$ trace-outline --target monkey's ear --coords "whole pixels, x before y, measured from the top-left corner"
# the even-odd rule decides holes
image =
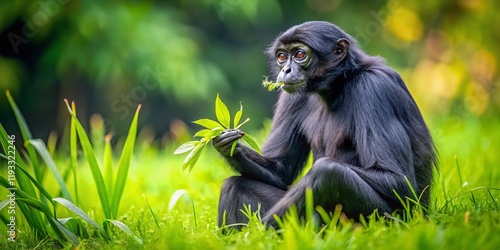
[[[345,38],[341,38],[337,41],[334,53],[338,56],[338,60],[342,60],[347,54],[349,50],[350,46],[350,45],[349,41]]]

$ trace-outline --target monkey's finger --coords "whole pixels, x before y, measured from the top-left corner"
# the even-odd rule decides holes
[[[215,147],[216,144],[218,147],[222,147],[226,145],[230,145],[235,141],[241,138],[243,136],[237,131],[232,131],[221,135],[213,139],[213,143]]]
[[[214,138],[214,142],[224,141],[232,138],[233,141],[238,139],[242,136],[240,131],[236,130],[225,130],[218,136]]]
[[[242,135],[246,134],[242,131],[238,129],[226,129],[222,131],[221,134],[221,135],[225,134],[229,134],[237,132],[238,133],[241,135]]]

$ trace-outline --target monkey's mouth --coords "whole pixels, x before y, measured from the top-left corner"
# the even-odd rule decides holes
[[[298,80],[298,81],[280,82],[278,83],[282,84],[281,87],[282,89],[288,93],[293,93],[295,92],[305,84],[305,81],[303,80]]]
[[[280,85],[285,86],[290,86],[301,85],[305,83],[305,81],[303,80],[296,80],[296,81],[280,82],[279,83]]]

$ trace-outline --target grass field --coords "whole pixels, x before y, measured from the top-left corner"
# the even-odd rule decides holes
[[[2,236],[0,240],[0,249],[33,249],[74,248],[73,244],[54,229],[54,224],[49,224],[50,218],[70,218],[64,225],[78,238],[77,249],[222,249],[323,249],[498,249],[500,244],[500,155],[498,151],[500,143],[500,120],[490,120],[473,118],[443,117],[430,119],[429,124],[439,150],[440,165],[435,177],[430,215],[426,219],[417,213],[408,221],[393,219],[384,220],[373,218],[362,223],[340,220],[335,220],[328,226],[318,228],[309,223],[301,224],[292,214],[280,232],[266,229],[254,216],[248,227],[241,232],[223,235],[216,225],[216,211],[219,191],[223,180],[233,174],[212,148],[207,147],[192,172],[188,174],[181,169],[185,155],[172,155],[173,151],[184,141],[172,142],[164,147],[159,147],[160,143],[139,128],[134,150],[132,154],[124,188],[116,214],[112,212],[113,202],[109,203],[111,212],[107,213],[103,207],[99,185],[106,185],[109,196],[115,197],[117,185],[109,185],[118,183],[122,174],[119,159],[128,153],[121,148],[126,148],[125,135],[121,135],[110,159],[111,150],[104,141],[104,137],[97,125],[89,134],[94,154],[104,176],[103,182],[98,184],[86,154],[82,149],[75,150],[69,138],[79,136],[77,129],[60,139],[64,142],[55,151],[49,139],[47,148],[69,193],[65,196],[58,179],[48,167],[44,157],[36,156],[40,168],[39,179],[33,168],[33,157],[22,156],[32,161],[26,167],[42,187],[53,197],[65,197],[71,200],[90,219],[85,219],[74,210],[53,202],[39,192],[40,188],[34,185],[34,197],[40,200],[50,211],[41,215],[41,227],[46,230],[45,234],[28,222],[19,206],[24,203],[36,208],[35,203],[17,196],[16,229],[16,242],[8,242],[9,220],[8,205],[2,201]],[[1,176],[7,178],[7,161],[1,159]],[[266,130],[253,133],[261,144],[267,134]],[[114,220],[123,223],[130,232],[122,227],[111,225]],[[34,218],[43,209],[31,209],[31,214]],[[0,188],[0,197],[7,197],[7,189]],[[21,141],[21,135],[15,131],[16,138]]]

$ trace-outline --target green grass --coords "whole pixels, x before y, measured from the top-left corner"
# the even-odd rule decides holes
[[[35,157],[37,162],[26,162],[24,168],[41,187],[30,185],[29,178],[23,178],[29,197],[38,197],[41,205],[49,209],[48,214],[22,202],[18,207],[17,218],[18,237],[16,243],[8,243],[6,232],[0,239],[0,249],[33,249],[74,248],[72,241],[59,237],[53,226],[47,226],[50,218],[72,218],[63,225],[78,238],[77,246],[81,249],[105,248],[110,249],[246,249],[447,249],[497,249],[500,243],[500,156],[498,149],[500,138],[500,120],[464,119],[446,117],[430,120],[429,124],[437,144],[441,161],[432,192],[432,205],[429,217],[425,219],[417,213],[410,221],[370,219],[363,223],[354,223],[335,217],[329,227],[319,228],[307,223],[303,226],[292,214],[279,233],[267,229],[253,216],[250,225],[241,232],[224,236],[216,226],[216,214],[219,191],[223,180],[232,174],[223,161],[211,147],[207,147],[199,159],[197,167],[189,174],[181,170],[185,156],[172,154],[177,146],[190,139],[172,142],[167,147],[159,147],[159,142],[152,139],[148,133],[139,131],[131,159],[122,194],[117,201],[107,197],[108,206],[102,205],[104,195],[110,197],[122,187],[120,178],[111,175],[115,172],[125,175],[125,170],[119,170],[120,158],[124,153],[132,150],[125,141],[126,135],[116,135],[122,138],[114,149],[104,142],[104,136],[90,137],[97,166],[89,167],[89,162],[78,141],[78,150],[73,150],[78,131],[71,132],[72,143],[68,139],[49,158],[54,160],[55,171],[47,161],[47,157],[40,156],[38,147],[33,147],[23,159]],[[74,211],[52,201],[56,197],[70,198],[89,219],[78,216]],[[7,213],[6,209],[2,209],[0,229],[5,233]],[[0,159],[1,175],[6,177],[7,161]],[[102,184],[96,184],[96,168],[103,172]],[[115,224],[111,227],[110,220],[128,226],[130,234]],[[0,197],[6,197],[7,191],[0,187]],[[17,131],[8,131],[20,140],[21,136]],[[264,139],[267,131],[262,131],[257,139]],[[34,215],[29,220],[20,214]],[[70,196],[63,191],[62,186],[66,186]],[[99,126],[95,126],[90,135],[95,133]],[[35,163],[40,169],[35,172],[33,168]],[[40,187],[48,194],[41,194]],[[64,184],[60,183],[59,178],[63,178]]]

